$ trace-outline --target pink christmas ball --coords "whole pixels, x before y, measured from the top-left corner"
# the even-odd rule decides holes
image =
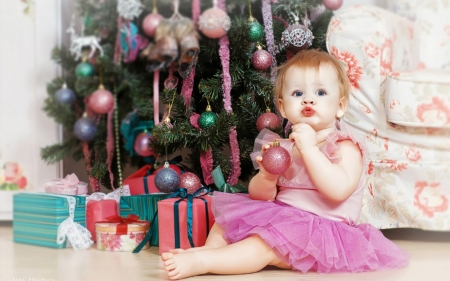
[[[149,132],[145,131],[139,134],[138,134],[136,138],[135,137],[134,148],[135,152],[139,155],[143,157],[148,157],[153,155],[153,151],[151,150],[149,144],[150,146],[152,136]]]
[[[199,23],[199,29],[203,34],[209,38],[219,38],[225,35],[229,29],[231,22],[229,17],[226,12],[219,8],[214,7],[209,9],[205,10],[199,18],[198,25]]]
[[[343,0],[323,0],[323,5],[328,9],[333,11],[338,9],[342,6],[343,2]]]
[[[284,147],[278,146],[272,146],[264,152],[262,161],[261,163],[265,170],[271,174],[280,174],[287,170],[290,165],[291,161],[290,155],[288,151]]]
[[[111,92],[108,91],[104,89],[99,89],[92,94],[89,99],[89,108],[93,111],[98,114],[103,114],[107,113],[114,108],[114,98]]]
[[[142,23],[142,27],[145,34],[150,37],[153,37],[155,34],[157,27],[159,24],[164,18],[163,16],[157,13],[149,13],[144,19]]]
[[[276,128],[281,126],[280,118],[274,113],[270,112],[268,112],[261,114],[258,118],[256,124],[256,126],[259,132],[265,128]]]
[[[185,172],[179,176],[180,178],[180,187],[182,188],[186,188],[189,194],[193,194],[196,191],[201,187],[201,183],[199,177],[193,173],[189,172]]]
[[[272,62],[272,56],[268,51],[264,50],[257,50],[252,56],[252,64],[256,70],[263,70],[267,69],[271,66]]]

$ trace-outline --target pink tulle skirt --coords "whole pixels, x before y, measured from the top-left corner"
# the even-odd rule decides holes
[[[224,238],[230,243],[234,243],[256,234],[260,236],[267,244],[271,246],[280,259],[295,269],[303,272],[316,271],[321,273],[338,272],[358,272],[380,270],[403,267],[407,265],[409,260],[409,255],[388,239],[377,229],[369,224],[361,224],[353,226],[340,222],[329,220],[287,205],[278,201],[263,201],[250,199],[247,194],[233,194],[218,192],[214,192],[212,208],[216,221],[224,231]]]

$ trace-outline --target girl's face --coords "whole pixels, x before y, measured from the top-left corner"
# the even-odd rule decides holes
[[[346,109],[346,102],[340,97],[338,77],[336,72],[332,66],[326,64],[320,66],[318,70],[311,68],[304,69],[299,67],[293,66],[288,69],[285,74],[284,84],[281,93],[282,97],[278,101],[279,109],[283,117],[288,119],[294,125],[300,123],[304,123],[308,124],[316,131],[326,129],[334,126],[337,117],[342,117]]]

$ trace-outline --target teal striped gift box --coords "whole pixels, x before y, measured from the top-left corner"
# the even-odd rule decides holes
[[[48,194],[25,193],[21,193],[13,195],[13,242],[22,243],[35,245],[54,248],[66,248],[67,242],[60,244],[57,243],[57,232],[59,224],[69,217],[69,206],[66,198]],[[76,198],[76,203],[74,215],[74,222],[78,223],[85,227],[85,197],[81,196],[72,196]]]
[[[135,214],[139,216],[141,220],[145,220],[151,223],[157,211],[157,202],[166,198],[167,194],[161,193],[154,194],[126,196],[121,197],[121,202],[120,206],[121,210],[120,213],[122,217],[126,217],[129,214]],[[152,232],[152,237],[150,241],[150,245],[155,246],[159,246],[158,225],[158,219],[156,215],[154,222],[154,225],[151,225],[150,228]]]

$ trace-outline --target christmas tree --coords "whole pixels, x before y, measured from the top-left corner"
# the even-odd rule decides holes
[[[227,181],[233,185],[239,180],[246,181],[255,173],[250,157],[254,140],[260,130],[266,127],[285,137],[286,123],[277,113],[273,100],[274,81],[277,67],[301,49],[318,48],[325,50],[325,33],[333,12],[326,8],[335,9],[325,1],[315,0],[208,1],[100,0],[77,0],[77,11],[83,27],[78,32],[72,24],[67,30],[71,35],[71,46],[54,48],[51,58],[63,67],[63,75],[48,83],[48,96],[44,111],[62,125],[68,136],[63,142],[42,149],[41,155],[49,165],[68,157],[85,161],[92,189],[97,191],[100,183],[109,188],[120,186],[123,180],[121,171],[126,163],[138,167],[146,163],[165,162],[167,155],[180,153],[184,149],[188,151],[188,159],[184,159],[207,186],[213,183],[211,175],[213,168],[220,166]]]

